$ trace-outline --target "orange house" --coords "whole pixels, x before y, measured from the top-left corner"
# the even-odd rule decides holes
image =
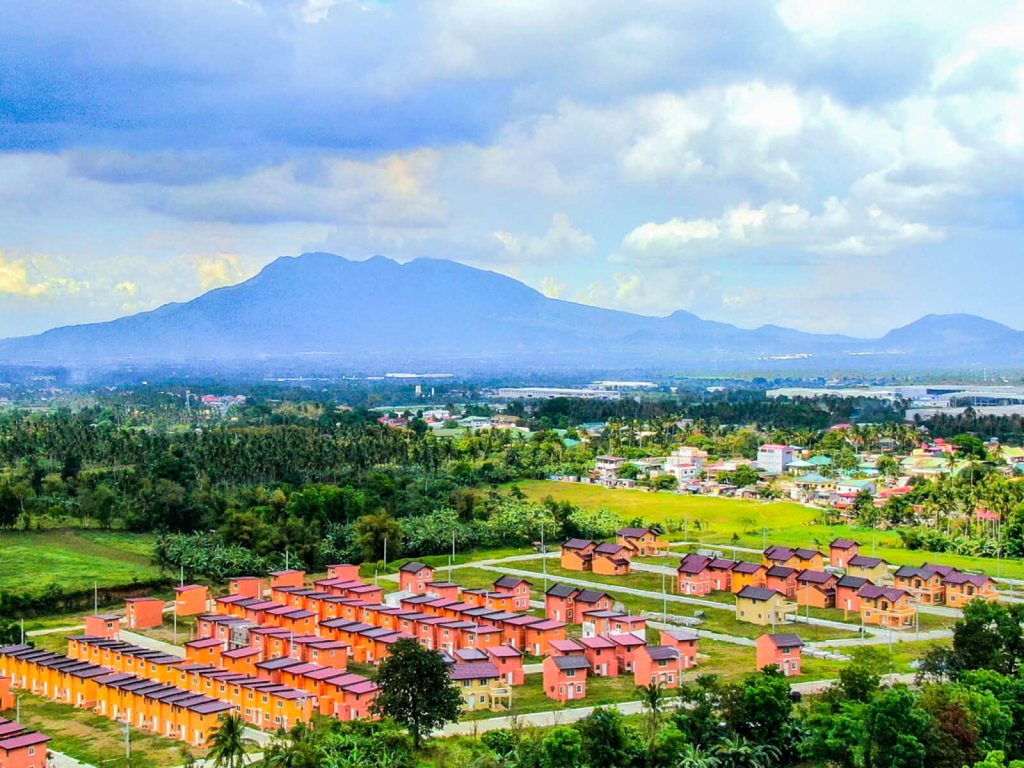
[[[864,586],[872,583],[867,579],[850,575],[845,575],[836,582],[836,607],[846,612],[860,612],[860,603],[859,590]]]
[[[636,649],[634,657],[634,679],[635,685],[645,687],[652,683],[657,683],[668,689],[677,688],[680,683],[683,672],[683,664],[681,652],[674,646],[664,645],[660,646],[641,646]]]
[[[909,566],[903,566],[896,570],[894,575],[895,587],[907,591],[913,601],[927,605],[932,605],[944,602],[945,594],[944,574],[934,568],[926,565],[920,568]]]
[[[518,611],[529,611],[530,605],[532,583],[525,579],[515,576],[505,575],[496,580],[493,584],[494,591],[512,594],[514,599],[511,610]]]
[[[234,577],[229,579],[229,592],[233,595],[241,595],[245,597],[255,597],[262,598],[265,593],[265,584],[263,578],[252,576],[242,576],[240,577]]]
[[[591,570],[594,553],[597,545],[594,541],[574,538],[564,542],[561,548],[561,567],[568,570],[583,571]]]
[[[143,629],[161,626],[163,622],[164,601],[157,598],[138,597],[126,599],[126,610],[127,628],[130,630]]]
[[[496,611],[513,611],[516,603],[516,596],[507,592],[490,592],[486,595],[484,607]]]
[[[537,656],[548,655],[551,651],[551,643],[566,639],[566,623],[550,620],[542,620],[525,626],[524,650],[528,653]]]
[[[563,703],[568,701],[582,699],[586,697],[586,685],[589,668],[589,663],[585,657],[576,655],[549,657],[543,661],[543,684],[545,695],[549,698]]]
[[[434,581],[434,569],[424,563],[413,561],[404,564],[399,569],[399,581],[401,590],[423,595],[427,590],[427,584]]]
[[[444,599],[458,600],[461,587],[457,582],[445,581],[433,581],[426,584],[427,594],[431,594]]]
[[[28,731],[20,725],[4,718],[0,717],[0,765],[4,768],[45,768],[49,765],[48,754],[48,744],[52,738],[36,731]]]
[[[806,569],[821,570],[824,566],[824,554],[816,550],[805,548],[793,548],[774,545],[767,548],[764,553],[764,563],[769,566],[778,565],[798,569]]]
[[[597,574],[608,576],[619,576],[628,575],[631,571],[631,564],[628,558],[620,557],[613,557],[601,555],[595,555],[591,563],[591,571]]]
[[[195,664],[210,664],[216,666],[220,666],[219,659],[225,645],[224,641],[213,638],[203,638],[185,643],[186,661]]]
[[[760,563],[741,561],[736,563],[732,571],[730,589],[734,594],[738,593],[748,586],[761,587],[765,587],[766,583],[766,575],[768,568]]]
[[[284,570],[270,573],[271,580],[270,584],[271,588],[286,586],[301,588],[304,586],[305,575],[305,571],[297,570]]]
[[[712,558],[694,554],[688,554],[682,558],[677,569],[678,575],[678,588],[680,594],[689,595],[707,595],[712,591],[713,585],[710,568]]]
[[[829,550],[829,564],[834,567],[839,568],[846,568],[850,558],[859,554],[859,543],[848,539],[837,538],[830,543]]]
[[[777,634],[763,634],[757,638],[756,645],[757,670],[770,666],[775,666],[786,676],[800,675],[801,659],[801,650],[804,644],[800,637],[793,633],[781,633]]]
[[[10,677],[0,676],[0,709],[8,710],[14,708],[16,704],[14,695],[11,691],[12,681]]]
[[[596,676],[604,676],[615,677],[619,675],[619,665],[616,655],[618,646],[604,636],[598,636],[581,638],[579,642],[584,646],[584,656],[590,664],[590,669]]]
[[[190,616],[199,615],[207,611],[208,590],[206,586],[192,584],[174,588],[176,594],[175,601],[175,609],[178,616]]]
[[[606,635],[607,639],[611,641],[616,647],[616,658],[620,672],[630,672],[634,669],[635,653],[638,648],[648,645],[645,640],[640,638],[632,634],[623,634],[621,635]]]
[[[119,634],[121,617],[113,614],[101,614],[85,617],[86,635],[94,637],[111,638],[116,638]]]
[[[328,579],[360,580],[359,566],[351,564],[336,564],[327,566]]]
[[[820,608],[831,608],[836,606],[836,585],[839,577],[831,573],[825,571],[803,570],[796,576],[797,586],[796,596],[798,605],[807,605]]]
[[[730,591],[732,582],[732,572],[737,564],[736,561],[722,558],[713,558],[708,566],[708,569],[712,583],[712,591]]]
[[[575,623],[574,598],[582,590],[578,588],[563,584],[557,583],[551,586],[545,594],[545,616],[549,619],[571,623]]]
[[[616,530],[617,542],[630,550],[632,555],[643,556],[656,556],[661,554],[664,549],[668,548],[668,543],[657,538],[658,534],[653,530],[642,528],[627,528]]]
[[[697,656],[699,639],[696,633],[685,630],[660,630],[661,645],[675,647],[680,653],[683,671],[697,666]]]
[[[953,572],[945,579],[946,595],[946,603],[951,606],[962,606],[974,599],[980,599],[993,602],[999,598],[993,579],[985,575],[966,574],[958,572]]]
[[[324,714],[332,714],[340,720],[346,721],[370,718],[370,707],[379,689],[377,685],[365,677],[354,674],[346,674],[326,681],[324,687],[334,704],[333,711]]]
[[[249,646],[222,652],[220,659],[220,666],[225,669],[236,673],[254,677],[257,676],[257,665],[264,658],[261,649]]]
[[[503,645],[486,648],[488,660],[497,667],[501,680],[510,685],[522,685],[525,681],[522,653],[514,647]]]
[[[858,594],[861,600],[861,612],[863,623],[899,629],[914,627],[916,608],[911,604],[910,595],[907,591],[896,588],[877,587],[872,585],[865,585],[859,590]]]
[[[609,619],[608,624],[608,634],[634,634],[642,639],[646,638],[647,617],[628,615],[617,615]]]
[[[779,565],[775,565],[768,568],[766,575],[766,588],[775,590],[782,593],[786,598],[793,598],[797,591],[797,569]]]

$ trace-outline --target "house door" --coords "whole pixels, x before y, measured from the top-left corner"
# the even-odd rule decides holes
[[[470,693],[468,700],[468,709],[471,711],[475,710],[475,703],[476,699],[475,694]]]

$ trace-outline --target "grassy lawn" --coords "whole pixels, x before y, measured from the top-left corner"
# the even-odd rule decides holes
[[[160,570],[150,562],[154,536],[117,532],[62,530],[58,531],[5,532],[0,535],[0,591],[39,593],[54,582],[69,591],[92,588],[95,581],[101,586],[129,584],[135,579],[159,578]]]
[[[124,736],[120,724],[113,720],[86,710],[50,701],[26,692],[19,692],[21,704],[21,722],[26,727],[39,730],[52,737],[51,748],[93,765],[108,768],[121,768],[127,765]],[[182,764],[182,742],[162,737],[138,728],[131,728],[132,764],[134,768],[155,768]],[[3,716],[14,719],[14,711],[4,711]],[[193,754],[200,756],[205,753],[193,749]]]
[[[767,528],[767,544],[824,548],[835,537],[852,538],[861,542],[863,554],[880,556],[894,564],[919,564],[925,561],[949,565],[969,571],[982,571],[994,576],[1024,578],[1024,560],[1006,560],[924,552],[901,548],[898,534],[893,531],[873,531],[849,525],[824,526],[818,523],[819,511],[793,502],[768,502],[607,489],[600,487],[548,481],[527,481],[519,484],[520,489],[533,501],[549,496],[588,508],[604,507],[619,513],[625,518],[640,517],[652,523],[671,521],[688,524],[688,539],[725,550],[732,546],[762,549],[762,529]],[[694,521],[700,521],[702,530],[695,530]]]
[[[379,574],[397,574],[400,567],[406,563],[413,561],[421,562],[436,569],[438,579],[447,578],[447,574],[445,570],[449,564],[450,554],[419,557],[420,558],[402,558],[390,561],[385,569],[377,571],[375,563],[363,563],[360,567],[360,574],[365,579],[373,577],[375,572]],[[524,555],[533,553],[532,548],[526,547],[519,548],[481,549],[469,550],[457,553],[455,557],[451,562],[454,566],[489,559],[498,559]]]
[[[615,677],[604,677],[592,676],[587,679],[586,697],[562,704],[547,697],[543,689],[543,676],[539,674],[526,675],[525,685],[513,687],[512,710],[505,712],[494,712],[486,710],[465,713],[462,719],[471,721],[506,716],[513,713],[522,714],[544,711],[556,711],[561,709],[600,705],[637,700],[638,696],[632,673]]]

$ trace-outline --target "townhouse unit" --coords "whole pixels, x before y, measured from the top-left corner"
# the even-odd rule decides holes
[[[824,566],[825,558],[824,554],[817,550],[806,548],[795,548],[773,545],[765,550],[763,556],[764,564],[768,566],[777,565],[789,567],[801,570],[805,569],[822,570]]]
[[[424,594],[427,590],[427,584],[434,581],[434,569],[426,564],[415,561],[411,561],[399,567],[399,584],[401,590],[417,594]]]
[[[121,617],[114,614],[99,614],[85,617],[85,630],[88,635],[99,637],[115,638],[119,635],[121,624]]]
[[[161,626],[163,622],[164,601],[157,598],[138,597],[126,599],[126,619],[127,629],[132,630],[151,628]]]
[[[688,554],[682,558],[677,569],[678,579],[678,590],[680,594],[689,595],[707,595],[713,590],[713,585],[710,567],[712,558],[695,554]]]
[[[305,579],[305,571],[297,570],[283,570],[270,573],[270,585],[272,589],[279,586],[288,586],[298,588],[303,587]]]
[[[738,562],[733,560],[722,558],[712,558],[708,566],[708,570],[712,585],[712,591],[730,591],[732,586],[732,573]]]
[[[866,579],[877,585],[882,585],[890,583],[892,579],[888,562],[881,558],[858,554],[852,557],[847,561],[846,572],[849,575]]]
[[[547,655],[550,651],[551,644],[566,638],[567,623],[544,619],[528,624],[524,627],[524,639],[522,647],[525,652],[537,656]]]
[[[533,583],[523,578],[508,575],[499,577],[493,584],[493,591],[499,593],[507,593],[513,596],[513,602],[511,610],[518,611],[528,611],[530,607],[531,594]]]
[[[521,685],[525,683],[525,673],[523,665],[523,654],[517,649],[510,646],[500,645],[487,648],[486,653],[489,661],[497,668],[500,679],[510,686]]]
[[[866,585],[872,584],[868,579],[846,574],[836,582],[836,607],[844,611],[847,615],[851,612],[860,612],[860,601],[859,590]]]
[[[797,589],[797,582],[796,578],[799,572],[796,568],[779,565],[774,565],[769,567],[765,575],[765,587],[771,590],[775,590],[785,595],[787,599],[791,599],[795,597]]]
[[[356,581],[360,580],[359,566],[351,564],[335,564],[327,566],[327,571],[328,579],[334,579],[351,580]]]
[[[858,593],[861,602],[860,613],[863,623],[900,630],[915,626],[916,609],[912,603],[910,593],[903,589],[865,584]]]
[[[200,615],[208,611],[208,587],[193,584],[174,588],[175,596],[175,611],[179,617]]]
[[[786,623],[790,622],[798,609],[798,605],[794,602],[789,602],[783,593],[773,589],[748,586],[736,594],[736,612],[737,620],[763,626]]]
[[[562,584],[553,584],[545,594],[545,616],[556,621],[563,621],[570,624],[581,624],[583,613],[596,610],[607,610],[611,608],[613,602],[608,594],[598,590],[584,589]]]
[[[670,645],[642,646],[637,648],[634,655],[634,683],[638,686],[647,686],[654,683],[669,689],[677,688],[680,684],[683,673],[683,659],[679,649]]]
[[[589,664],[590,670],[594,675],[615,677],[619,675],[619,665],[617,657],[618,646],[606,637],[606,636],[582,637],[579,642],[584,648],[583,654]]]
[[[605,636],[610,641],[616,646],[615,651],[615,655],[620,673],[628,673],[633,671],[636,650],[647,645],[647,641],[632,634],[610,634]]]
[[[621,544],[601,543],[594,548],[590,566],[590,570],[597,574],[614,576],[625,575],[631,572],[630,550]]]
[[[456,663],[451,666],[450,673],[451,678],[463,694],[463,706],[466,711],[487,710],[500,711],[508,709],[511,705],[511,688],[502,678],[498,666],[488,661],[477,661],[468,663]]]
[[[765,587],[768,567],[760,563],[744,561],[738,561],[731,570],[730,589],[735,595],[747,587]]]
[[[945,575],[938,569],[926,565],[921,567],[903,566],[897,569],[894,574],[894,586],[909,593],[910,599],[914,602],[926,605],[942,604],[945,600]]]
[[[775,634],[763,634],[756,639],[756,664],[759,671],[772,665],[780,670],[784,676],[795,676],[801,674],[801,662],[803,642],[797,634],[791,633],[779,633]]]
[[[682,669],[686,670],[697,666],[697,656],[699,645],[699,639],[696,633],[688,630],[663,630],[659,631],[661,645],[675,647],[679,652],[681,657]]]
[[[266,591],[266,584],[263,578],[252,576],[239,576],[229,578],[229,593],[232,595],[240,595],[244,597],[257,597],[262,598]]]
[[[627,548],[633,556],[654,556],[661,555],[668,547],[668,542],[659,539],[657,532],[646,528],[625,527],[616,531],[616,539],[618,544]]]
[[[18,723],[0,717],[0,768],[46,768],[50,766],[48,745],[52,738],[42,733],[24,728]]]
[[[958,572],[953,572],[944,579],[946,605],[954,607],[961,607],[972,600],[979,599],[987,601],[994,601],[999,599],[995,582],[992,578],[982,574],[966,574]]]
[[[563,543],[561,547],[561,568],[578,571],[589,571],[592,567],[592,562],[597,544],[591,540],[572,538]]]
[[[808,570],[799,571],[796,577],[797,588],[796,597],[798,605],[822,608],[831,608],[836,606],[836,585],[839,579],[837,575],[826,571]]]
[[[549,698],[563,703],[569,701],[585,698],[587,677],[590,668],[589,663],[584,656],[574,655],[565,656],[548,656],[543,663],[543,684],[545,695]]]
[[[830,543],[829,548],[829,563],[832,567],[839,568],[846,568],[850,558],[854,557],[859,554],[859,543],[849,539],[837,538]]]

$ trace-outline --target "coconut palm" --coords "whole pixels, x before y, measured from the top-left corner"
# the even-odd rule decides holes
[[[211,734],[210,741],[211,745],[207,760],[217,768],[240,768],[247,764],[246,747],[254,742],[245,735],[245,722],[240,714],[232,711],[224,713],[218,717],[218,725]]]

